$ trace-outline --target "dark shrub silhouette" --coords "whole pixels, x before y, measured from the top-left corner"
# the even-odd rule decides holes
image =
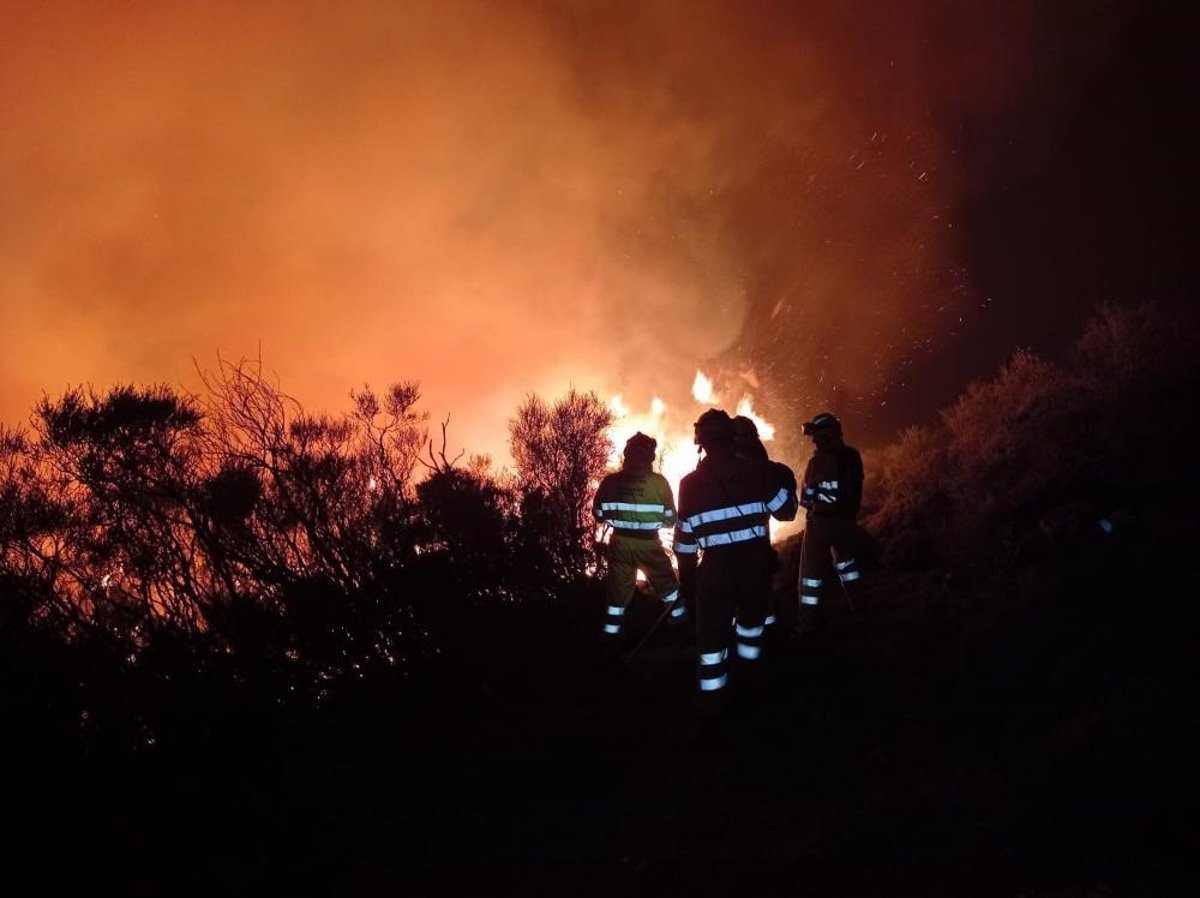
[[[76,660],[57,713],[95,745],[142,747],[183,743],[219,727],[219,719],[241,705],[249,719],[264,709],[318,707],[367,691],[389,692],[441,657],[463,658],[481,645],[470,633],[480,609],[584,593],[590,556],[590,493],[606,459],[608,412],[594,395],[573,392],[553,405],[531,396],[512,424],[518,474],[510,485],[493,475],[487,458],[450,459],[432,448],[415,383],[398,383],[381,396],[366,387],[351,394],[352,410],[340,416],[310,414],[263,375],[261,362],[224,362],[204,376],[207,393],[189,397],[164,386],[120,386],[103,393],[78,388],[38,404],[32,433],[0,433],[0,598],[5,629],[16,642],[51,641]]]
[[[485,459],[451,460],[430,443],[416,383],[399,383],[380,395],[366,387],[352,394],[349,414],[311,415],[263,375],[261,362],[220,362],[198,397],[163,386],[74,389],[38,404],[31,433],[0,431],[0,618],[6,642],[6,681],[17,706],[83,745],[139,747],[187,742],[216,729],[235,706],[251,717],[265,709],[313,708],[367,693],[390,694],[431,666],[496,652],[495,664],[504,664],[512,641],[491,638],[508,625],[517,640],[550,626],[533,618],[557,602],[588,614],[601,564],[594,551],[588,501],[609,456],[609,412],[595,395],[572,390],[553,403],[531,395],[509,423],[516,474],[509,480],[494,475]],[[1194,315],[1140,305],[1100,309],[1069,358],[1058,364],[1021,350],[990,381],[974,385],[932,425],[913,429],[869,459],[870,526],[891,565],[953,569],[1079,536],[1103,518],[1182,515],[1195,487],[1187,425],[1196,381]]]
[[[612,413],[593,392],[582,393],[572,389],[552,405],[537,396],[530,396],[509,423],[511,452],[516,465],[522,512],[536,543],[551,562],[555,575],[564,581],[579,577],[586,570],[596,570],[600,559],[593,542],[594,524],[589,506],[613,448],[606,432],[613,419]]]
[[[1193,354],[1200,337],[1195,315],[1179,308],[1103,306],[1088,324],[1071,357],[1059,365],[1022,349],[1013,355],[993,380],[972,385],[934,424],[907,430],[896,444],[869,455],[869,505],[875,509],[866,525],[882,537],[892,562],[953,563],[1022,543],[1038,526],[1038,520],[1056,508],[1083,502],[1094,526],[1101,516],[1134,506],[1151,510],[1180,500],[1189,494],[1190,408],[1198,376]]]

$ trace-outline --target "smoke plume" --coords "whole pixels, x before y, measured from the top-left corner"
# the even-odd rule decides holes
[[[0,421],[20,421],[40,394],[82,382],[159,381],[195,386],[193,362],[258,355],[305,404],[333,409],[360,383],[420,378],[427,408],[437,418],[453,412],[451,435],[473,449],[500,450],[505,420],[528,391],[557,394],[571,384],[641,400],[686,397],[699,365],[760,386],[761,401],[788,426],[838,399],[885,396],[914,352],[943,340],[977,297],[960,257],[954,214],[966,188],[951,123],[1001,110],[1028,86],[1038,25],[1031,4],[896,3],[504,2],[355,0],[342,3],[8,3],[0,13],[0,205],[0,306],[5,330]]]

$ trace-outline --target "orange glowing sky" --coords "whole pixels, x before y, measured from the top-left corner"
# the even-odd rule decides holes
[[[753,14],[720,2],[474,2],[12,2],[0,6],[0,312],[7,338],[0,359],[0,422],[21,422],[44,390],[54,396],[69,384],[165,381],[195,388],[193,364],[260,354],[286,390],[314,408],[341,409],[351,387],[417,378],[434,419],[452,412],[451,438],[474,450],[500,452],[506,419],[530,390],[557,396],[569,383],[638,401],[689,396],[695,370],[753,371],[770,416],[797,421],[840,396],[878,394],[916,348],[941,340],[982,301],[954,229],[956,208],[970,192],[950,124],[965,116],[1000,114],[1029,88],[1034,3],[989,4],[986,18],[948,2],[860,6],[829,2],[755,5]],[[1100,21],[1086,59],[1100,55],[1111,25]]]

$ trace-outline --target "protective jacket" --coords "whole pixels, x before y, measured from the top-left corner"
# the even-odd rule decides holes
[[[756,430],[752,433],[744,431],[735,435],[734,451],[738,456],[777,466],[781,478],[787,483],[789,491],[795,496],[797,489],[795,476],[791,469],[784,464],[771,461],[765,446],[758,437]],[[765,586],[767,590],[767,612],[764,623],[768,628],[777,623],[778,619],[775,597],[769,581]],[[777,552],[772,548],[768,557],[769,573],[772,577],[780,568],[781,564]]]
[[[863,465],[860,453],[852,447],[844,445],[839,438],[820,440],[805,470],[800,501],[808,513],[802,548],[798,591],[801,605],[817,610],[826,595],[835,573],[848,595],[852,585],[862,577],[858,556],[861,540],[856,520],[861,505],[863,485]]]
[[[852,520],[856,519],[861,506],[863,483],[863,465],[860,452],[837,441],[818,444],[817,449],[806,467],[803,479],[803,490],[799,501],[808,511],[809,518],[818,517],[842,518]]]
[[[787,466],[740,457],[731,451],[713,451],[681,482],[679,516],[674,545],[684,596],[695,594],[700,690],[709,693],[727,686],[731,622],[736,616],[737,655],[750,661],[760,656],[770,572],[769,517],[791,521],[797,510],[794,478]]]
[[[616,535],[646,539],[657,540],[657,530],[675,526],[676,512],[671,486],[664,476],[647,469],[633,469],[628,466],[620,471],[605,477],[598,488],[593,504],[593,513],[597,520],[611,524]]]
[[[593,513],[597,521],[609,524],[613,529],[606,551],[608,574],[606,581],[607,608],[604,625],[605,636],[617,637],[622,633],[625,613],[635,589],[637,571],[641,570],[658,597],[667,604],[676,604],[671,613],[674,619],[682,619],[686,613],[684,603],[678,603],[679,586],[677,577],[659,537],[659,530],[675,526],[676,514],[673,494],[667,479],[644,465],[627,463],[624,469],[603,478],[593,502]]]

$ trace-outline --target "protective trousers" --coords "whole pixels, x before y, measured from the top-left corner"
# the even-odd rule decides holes
[[[728,686],[731,654],[749,663],[757,662],[761,654],[768,601],[770,578],[768,555],[760,540],[706,549],[698,570],[696,589],[697,645],[699,654],[698,681],[701,693],[716,692]]]
[[[816,516],[809,515],[803,537],[799,578],[799,596],[802,609],[807,606],[815,610],[828,596],[835,572],[853,605],[853,592],[861,576],[857,554],[859,536],[857,524],[851,519]]]
[[[625,613],[635,591],[637,570],[642,571],[657,596],[665,603],[674,603],[678,597],[678,580],[665,550],[656,535],[652,538],[629,537],[616,532],[612,537],[607,547],[608,574],[606,582],[607,608],[603,633],[614,638],[622,633]],[[672,613],[684,611],[680,602]]]

